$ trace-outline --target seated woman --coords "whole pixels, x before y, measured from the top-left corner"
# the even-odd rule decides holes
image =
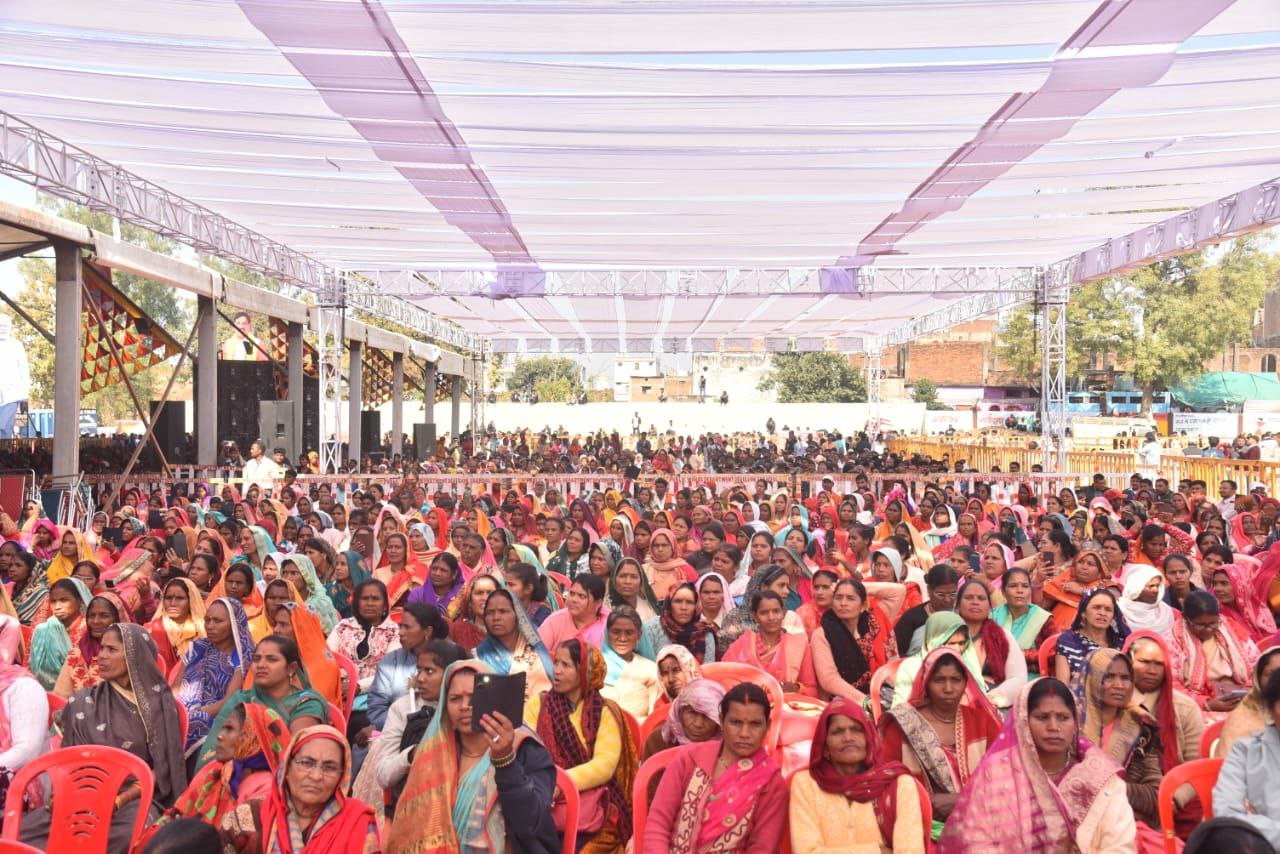
[[[891,698],[886,705],[897,705],[907,702],[913,691],[917,677],[928,655],[939,647],[946,646],[953,648],[962,658],[976,680],[980,677],[980,667],[971,650],[968,627],[961,616],[953,612],[945,611],[932,614],[927,621],[923,630],[924,636],[919,652],[901,659],[892,687]],[[881,697],[883,703],[890,687],[886,684]]]
[[[220,598],[212,601],[206,610],[204,621],[206,636],[195,641],[181,662],[173,681],[176,699],[187,709],[189,725],[184,752],[187,756],[199,749],[209,735],[211,723],[221,710],[227,699],[241,689],[253,658],[254,645],[248,630],[248,620],[238,602],[229,598]]]
[[[1054,623],[1059,632],[1069,630],[1077,614],[1083,597],[1090,591],[1105,587],[1112,583],[1105,575],[1101,556],[1097,552],[1087,551],[1075,555],[1070,567],[1044,583],[1043,591],[1044,607],[1052,612]],[[1067,534],[1055,531],[1049,536],[1059,535],[1068,539],[1065,546],[1053,538],[1053,547],[1061,550],[1074,549]]]
[[[1012,636],[1023,657],[1029,674],[1038,674],[1039,665],[1038,656],[1039,647],[1057,632],[1050,612],[1032,603],[1032,584],[1030,572],[1022,567],[1014,567],[1005,571],[998,581],[1005,601],[993,610],[992,619]]]
[[[1171,634],[1178,612],[1165,601],[1165,586],[1163,576],[1155,567],[1145,564],[1134,564],[1125,577],[1124,585],[1118,605],[1131,631],[1148,630],[1167,637]]]
[[[369,579],[356,586],[353,597],[354,605],[353,616],[342,619],[328,637],[327,644],[331,652],[345,656],[356,666],[358,678],[357,685],[360,694],[367,692],[373,681],[379,663],[386,654],[399,647],[399,627],[390,617],[390,604],[385,587],[380,581]]]
[[[1117,764],[1104,752],[1079,737],[1075,698],[1064,683],[1048,676],[1032,682],[1023,689],[996,742],[961,793],[938,843],[939,854],[960,854],[971,851],[1048,851],[1133,852],[1137,829]]]
[[[539,572],[533,562],[521,561],[509,566],[504,573],[507,589],[525,612],[532,626],[535,630],[551,615],[552,610],[547,603],[549,596],[547,576]]]
[[[930,843],[930,829],[924,828],[917,784],[906,766],[886,759],[877,729],[860,705],[842,696],[832,701],[819,717],[812,742],[809,769],[799,771],[791,780],[789,809],[791,848],[798,852],[878,852],[890,850],[898,854],[924,854]]]
[[[961,580],[959,573],[947,563],[934,565],[925,576],[927,598],[922,602],[902,612],[894,624],[895,639],[899,653],[906,655],[917,650],[922,639],[922,630],[925,622],[930,615],[939,611],[953,610],[955,606],[957,586]]]
[[[800,607],[795,613],[800,619],[805,631],[806,636],[811,636],[819,628],[822,616],[829,610],[832,604],[835,586],[841,576],[832,570],[823,569],[814,573],[812,581],[813,599]]]
[[[17,617],[23,626],[38,626],[50,616],[49,595],[50,590],[43,562],[37,560],[33,554],[25,549],[18,540],[11,539],[0,545],[0,566],[7,566],[7,573],[11,586],[10,595]]]
[[[253,680],[250,686],[235,693],[227,700],[209,728],[209,734],[200,750],[197,767],[201,767],[212,760],[216,747],[216,740],[224,719],[237,707],[246,703],[256,703],[275,711],[293,733],[328,719],[327,705],[323,697],[311,688],[297,645],[289,638],[273,635],[265,638],[255,646],[252,661]]]
[[[817,697],[817,684],[807,638],[803,635],[789,634],[783,631],[782,625],[785,611],[783,599],[775,592],[766,590],[754,594],[750,603],[756,628],[745,632],[729,647],[724,657],[725,661],[750,664],[775,677],[786,693],[801,693]]]
[[[551,689],[553,668],[551,657],[538,634],[529,622],[524,608],[517,605],[511,592],[500,588],[490,595],[484,604],[484,621],[488,636],[475,648],[475,657],[485,662],[492,672],[505,675],[520,672],[526,673],[525,701]]]
[[[968,627],[972,652],[980,667],[984,690],[994,706],[1001,709],[1010,707],[1027,680],[1026,661],[1021,651],[1008,632],[992,619],[992,606],[991,591],[984,579],[973,577],[959,587],[957,611]]]
[[[1258,659],[1258,651],[1252,640],[1232,630],[1231,625],[1222,621],[1218,601],[1208,591],[1196,590],[1186,598],[1181,619],[1175,625],[1170,651],[1172,658],[1170,668],[1178,682],[1196,701],[1203,713],[1207,724],[1221,720],[1239,704],[1252,686],[1252,672]]]
[[[32,635],[28,661],[29,669],[46,690],[52,690],[72,648],[82,640],[86,630],[85,611],[92,597],[88,589],[79,579],[65,577],[51,585],[48,599],[51,613],[50,617],[36,627]]]
[[[46,692],[25,668],[8,663],[0,665],[0,774],[7,779],[30,762],[49,751],[49,707]],[[44,790],[40,782],[34,782],[28,790],[29,806],[38,806],[44,802]]]
[[[744,633],[755,629],[755,623],[750,604],[755,594],[767,590],[773,591],[787,602],[791,595],[791,583],[786,571],[780,565],[768,564],[756,572],[747,582],[742,605],[735,608],[726,616],[717,636],[717,647],[722,646],[726,649]],[[786,610],[782,629],[790,634],[809,636],[797,611]]]
[[[1082,737],[1101,749],[1120,766],[1126,783],[1128,799],[1133,810],[1141,838],[1159,828],[1157,796],[1162,776],[1162,750],[1157,722],[1151,715],[1131,707],[1134,687],[1132,662],[1126,654],[1111,648],[1094,651],[1082,673]]]
[[[275,634],[290,639],[297,644],[304,669],[310,681],[311,688],[323,697],[328,704],[341,705],[346,697],[341,682],[345,675],[329,650],[319,618],[306,607],[291,602],[283,605],[276,611]]]
[[[443,677],[442,704],[414,758],[387,840],[387,851],[458,852],[515,850],[550,854],[562,848],[552,817],[552,799],[556,786],[552,756],[529,728],[495,713],[479,720],[481,730],[473,730],[472,704],[476,675],[490,672],[482,662],[467,659],[450,665]]]
[[[1246,635],[1257,644],[1277,632],[1275,620],[1266,603],[1257,597],[1251,580],[1252,570],[1236,562],[1213,569],[1209,584],[1221,607],[1221,614],[1224,622],[1230,622],[1239,628],[1238,634]]]
[[[1244,821],[1263,834],[1274,848],[1280,849],[1280,673],[1272,673],[1261,690],[1260,699],[1268,724],[1261,732],[1235,741],[1221,768],[1213,792],[1214,817],[1229,817]]]
[[[195,584],[185,577],[171,579],[164,586],[160,607],[147,628],[158,650],[167,672],[171,671],[189,650],[193,642],[205,635],[203,623],[206,607],[203,597]]]
[[[1068,684],[1074,684],[1078,674],[1085,668],[1089,655],[1101,648],[1120,649],[1130,632],[1118,607],[1116,594],[1108,588],[1093,588],[1081,597],[1077,614],[1069,629],[1060,634],[1055,646],[1054,674],[1056,678]]]
[[[950,814],[963,787],[1000,731],[1000,715],[986,698],[980,684],[956,650],[945,644],[929,653],[917,675],[907,701],[888,710],[881,724],[886,759],[903,763],[929,791],[933,809],[935,835]]]
[[[325,582],[325,590],[340,617],[354,616],[354,591],[356,586],[371,578],[370,573],[366,570],[364,561],[359,553],[352,551],[335,552],[334,570]]]
[[[1231,745],[1238,740],[1247,738],[1260,732],[1268,725],[1269,720],[1261,698],[1261,689],[1267,682],[1272,673],[1280,671],[1280,647],[1271,647],[1261,653],[1253,670],[1253,684],[1248,694],[1228,715],[1213,756],[1224,757],[1229,753]]]
[[[282,755],[291,738],[288,728],[277,713],[260,705],[250,703],[237,706],[225,719],[217,736],[213,760],[197,773],[166,815],[170,820],[178,818],[197,818],[215,827],[238,805],[266,798],[274,784],[274,779]]]
[[[323,724],[309,726],[296,732],[282,756],[274,785],[264,800],[238,806],[224,817],[220,828],[231,849],[237,852],[278,851],[282,854],[300,854],[326,851],[371,854],[382,850],[372,809],[362,801],[346,795],[351,774],[351,753],[341,732]]]
[[[383,582],[386,586],[392,609],[397,610],[406,602],[414,589],[423,585],[429,570],[416,563],[406,535],[397,531],[388,534],[383,544],[380,565],[373,571],[373,578]]]
[[[605,687],[600,690],[605,698],[617,702],[619,706],[638,720],[643,720],[651,713],[653,706],[662,690],[657,665],[650,659],[636,653],[636,647],[642,636],[643,626],[638,614],[630,606],[623,605],[616,608],[609,614],[603,655],[606,663]]]
[[[115,593],[107,591],[94,596],[85,612],[85,630],[79,641],[71,646],[53,690],[59,696],[67,698],[80,689],[96,683],[100,680],[97,663],[102,637],[110,626],[119,622],[129,622],[127,608]]]
[[[778,851],[786,823],[787,791],[785,780],[764,745],[771,712],[767,695],[754,683],[740,683],[727,691],[720,705],[723,739],[680,747],[665,771],[652,802],[644,831],[644,845],[640,854],[666,854],[673,851],[770,852]]]
[[[1134,694],[1131,707],[1155,719],[1162,750],[1161,770],[1167,772],[1179,764],[1200,758],[1200,744],[1204,729],[1203,719],[1193,699],[1178,687],[1168,665],[1170,660],[1169,647],[1163,637],[1147,630],[1133,632],[1126,640],[1123,650],[1128,656],[1133,668]]]
[[[303,554],[293,554],[283,558],[280,575],[294,587],[310,611],[319,619],[322,630],[326,637],[336,626],[341,619],[324,586],[319,579],[311,560]]]
[[[670,704],[684,687],[692,680],[702,678],[701,667],[685,647],[672,644],[660,648],[655,656],[662,690],[650,714],[664,716]]]
[[[418,668],[410,684],[411,690],[391,704],[384,727],[366,761],[366,767],[371,767],[379,787],[390,792],[392,808],[402,790],[416,752],[440,706],[444,673],[450,665],[467,657],[465,649],[448,640],[431,640],[423,644],[418,655]],[[362,782],[357,778],[357,793]]]
[[[622,852],[631,836],[631,789],[638,764],[637,751],[620,707],[601,696],[606,665],[599,650],[575,638],[560,645],[555,652],[552,690],[532,698],[525,708],[525,722],[533,726],[558,767],[563,768],[577,786],[582,800],[578,826],[581,850]]]
[[[250,631],[255,643],[273,633],[276,613],[280,607],[289,602],[303,604],[303,600],[294,586],[280,577],[266,583],[262,594],[264,602],[261,614],[250,619]]]
[[[465,586],[462,594],[454,599],[446,616],[450,621],[449,638],[467,649],[473,649],[485,639],[486,635],[483,616],[485,603],[492,593],[499,588],[499,579],[493,575],[481,574],[473,577]]]
[[[686,582],[673,587],[663,604],[660,616],[649,621],[644,625],[645,650],[654,650],[670,644],[678,644],[687,648],[699,663],[710,663],[716,660],[717,627],[703,619],[699,612],[696,588],[692,582]]]
[[[658,528],[652,531],[646,556],[648,561],[643,565],[644,573],[655,596],[658,601],[665,599],[673,588],[679,584],[697,581],[697,571],[687,563],[677,548],[675,536],[671,530],[666,528]]]
[[[725,693],[723,686],[709,679],[695,678],[687,683],[679,692],[666,711],[664,723],[650,734],[643,746],[642,760],[655,754],[674,747],[720,738],[720,703]]]
[[[151,820],[170,805],[187,786],[177,705],[157,664],[157,651],[146,630],[136,624],[122,623],[111,627],[103,636],[98,661],[102,682],[74,693],[63,712],[63,748],[98,745],[120,748],[138,757],[152,769],[154,780]],[[142,787],[135,780],[124,785],[114,802],[108,847],[113,852],[128,851]],[[23,816],[20,837],[26,844],[44,845],[50,833],[52,813],[47,809],[38,809]]]
[[[417,671],[417,653],[428,639],[448,639],[449,626],[440,611],[434,606],[421,603],[411,603],[406,605],[399,624],[399,648],[386,653],[379,663],[369,690],[366,711],[370,723],[376,730],[384,727],[390,704],[406,693],[408,683]]]
[[[602,578],[584,572],[574,579],[565,597],[565,607],[552,613],[537,630],[546,648],[550,651],[566,640],[579,638],[599,649],[603,644],[607,610],[603,606],[605,594],[605,582]]]

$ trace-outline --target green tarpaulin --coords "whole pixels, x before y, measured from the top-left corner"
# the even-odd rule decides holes
[[[1204,374],[1179,387],[1170,390],[1171,396],[1176,403],[1198,411],[1236,410],[1247,400],[1280,400],[1280,382],[1275,374],[1267,373],[1232,372],[1216,372]]]

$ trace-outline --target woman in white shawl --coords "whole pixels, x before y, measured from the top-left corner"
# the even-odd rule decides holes
[[[930,520],[931,528],[924,532],[924,538],[930,549],[935,548],[957,533],[958,529],[958,522],[955,510],[949,505],[944,503],[938,505],[934,510]],[[939,525],[939,518],[945,516],[945,524]]]
[[[1174,625],[1176,612],[1165,600],[1165,584],[1162,574],[1152,566],[1143,564],[1132,564],[1126,574],[1122,594],[1118,604],[1125,619],[1132,631],[1147,630],[1168,637]]]

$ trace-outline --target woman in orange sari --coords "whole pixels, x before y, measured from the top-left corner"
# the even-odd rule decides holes
[[[1097,552],[1085,551],[1076,555],[1071,566],[1043,584],[1044,607],[1052,612],[1054,624],[1060,632],[1069,629],[1078,611],[1081,598],[1085,592],[1099,587],[1114,586],[1114,582],[1107,578],[1101,557]]]
[[[291,639],[297,644],[301,657],[303,669],[310,681],[310,687],[329,702],[340,706],[342,702],[341,671],[327,645],[327,640],[319,619],[305,607],[293,602],[286,602],[275,612],[274,633]]]
[[[393,532],[388,534],[383,544],[380,565],[373,571],[373,577],[386,585],[393,613],[402,609],[405,601],[412,591],[422,585],[427,576],[427,567],[417,563],[410,548],[408,537],[400,532]]]

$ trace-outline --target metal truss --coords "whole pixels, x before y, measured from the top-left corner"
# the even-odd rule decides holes
[[[375,283],[341,272],[103,159],[89,153],[6,112],[0,111],[0,172],[53,195],[64,198],[183,243],[204,254],[231,259],[268,277],[319,294],[335,276],[345,275],[354,280],[348,287],[352,307],[467,351],[476,351],[482,343],[479,337],[412,304],[379,292]]]
[[[454,297],[484,297],[493,299],[546,296],[613,297],[712,296],[755,296],[841,293],[851,295],[931,293],[997,293],[1020,288],[1035,269],[1019,267],[926,267],[906,268],[846,267],[806,267],[798,268],[724,269],[570,270],[362,270],[359,275],[377,283],[380,292],[405,297],[449,296]]]
[[[883,379],[882,358],[882,350],[876,349],[867,352],[866,369],[866,377],[869,423],[870,421],[872,433],[879,432],[880,424],[880,407],[882,400],[882,383]]]
[[[1069,286],[1046,273],[1040,275],[1040,290],[1038,297],[1040,315],[1042,348],[1041,413],[1041,436],[1044,472],[1061,472],[1066,470],[1067,452],[1065,433],[1067,425],[1066,400],[1066,355],[1067,351],[1066,326]]]
[[[317,351],[319,382],[319,412],[318,427],[320,443],[321,473],[337,473],[343,461],[342,451],[345,395],[342,360],[345,335],[345,294],[343,280],[334,277],[323,293],[317,316]]]

